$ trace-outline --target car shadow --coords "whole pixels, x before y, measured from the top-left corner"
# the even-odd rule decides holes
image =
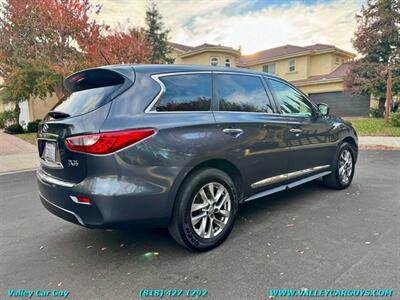
[[[133,258],[139,261],[156,261],[159,256],[168,257],[170,260],[179,259],[199,254],[188,250],[178,245],[171,237],[166,229],[148,229],[126,230],[98,230],[84,229],[76,226],[68,230],[64,230],[60,241],[65,249],[69,244],[75,251],[78,244],[83,251],[80,252],[80,258],[87,262],[91,260],[95,263],[101,255],[102,261],[109,260],[115,262],[117,258],[125,259],[129,257]],[[267,219],[268,216],[273,216],[273,211],[278,211],[293,210],[292,206],[302,204],[307,201],[309,201],[310,195],[328,191],[319,181],[314,181],[289,190],[284,191],[240,205],[238,219],[235,225],[234,233],[236,237],[244,234],[259,222]],[[253,222],[247,222],[243,220],[253,220]],[[229,238],[225,243],[229,244]],[[65,251],[66,255],[70,251]]]

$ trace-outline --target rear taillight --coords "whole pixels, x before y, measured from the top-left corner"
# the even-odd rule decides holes
[[[67,147],[72,151],[101,155],[102,154],[109,154],[136,143],[154,134],[156,130],[152,129],[140,129],[136,130],[108,132],[96,134],[85,135],[77,136],[66,138],[65,142]]]

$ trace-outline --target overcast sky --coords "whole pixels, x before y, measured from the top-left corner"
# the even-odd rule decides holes
[[[310,0],[296,1],[262,0],[158,0],[158,5],[166,26],[171,29],[170,40],[176,42],[193,46],[204,43],[215,43],[235,47],[242,46],[242,53],[247,54],[268,48],[289,44],[300,45],[306,45],[316,43],[326,43],[335,45],[346,50],[353,51],[351,41],[355,28],[355,22],[354,15],[361,7],[363,0],[347,0],[319,1]],[[143,26],[146,6],[146,0],[94,0],[93,3],[103,3],[102,13],[95,18],[116,27],[119,22],[124,26],[128,23],[135,26]]]

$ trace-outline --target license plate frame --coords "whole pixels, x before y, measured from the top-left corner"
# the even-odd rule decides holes
[[[56,162],[56,151],[57,147],[56,143],[47,141],[46,140],[45,144],[41,158],[46,161],[51,162]]]

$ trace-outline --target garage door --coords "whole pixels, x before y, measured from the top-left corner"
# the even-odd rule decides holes
[[[370,95],[351,95],[341,92],[331,92],[329,93],[319,93],[309,94],[310,99],[315,103],[325,103],[329,105],[331,113],[340,116],[368,116],[368,112],[370,105]]]

